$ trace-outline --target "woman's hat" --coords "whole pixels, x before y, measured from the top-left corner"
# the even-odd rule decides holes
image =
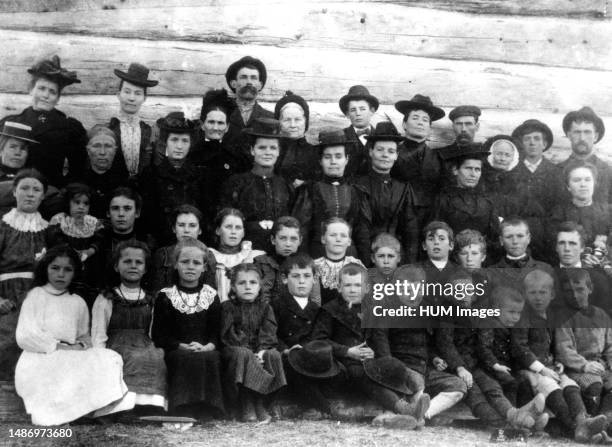
[[[366,140],[373,143],[377,141],[391,141],[400,142],[404,140],[404,138],[398,132],[394,124],[388,121],[380,122],[376,125],[373,134],[365,136]]]
[[[453,161],[458,163],[462,163],[465,159],[475,159],[484,160],[490,153],[489,151],[484,149],[482,143],[473,143],[463,146],[459,146],[457,150],[445,152],[440,154],[445,161]]]
[[[0,135],[2,135],[24,141],[31,143],[40,143],[33,138],[32,131],[32,127],[25,124],[12,121],[5,121],[1,130],[0,131]]]
[[[349,102],[352,100],[366,100],[374,110],[377,110],[379,106],[379,100],[375,96],[371,95],[366,87],[361,85],[350,86],[348,93],[340,98],[339,103],[340,108],[342,112],[346,115]]]
[[[178,111],[176,112],[171,112],[165,117],[158,120],[157,123],[160,129],[168,133],[173,133],[182,134],[187,133],[191,134],[195,131],[197,126],[197,123],[198,122],[186,119],[182,111]]]
[[[235,89],[231,87],[231,81],[236,79],[237,74],[240,69],[246,66],[254,66],[258,70],[259,74],[259,79],[263,88],[266,82],[267,78],[267,72],[265,66],[261,60],[250,56],[246,56],[231,64],[228,68],[225,75],[228,86],[235,92]]]
[[[342,129],[334,129],[332,130],[324,130],[320,131],[319,136],[319,141],[318,146],[321,148],[329,146],[344,145],[355,143],[357,141],[348,139]]]
[[[594,143],[598,143],[603,137],[605,133],[605,126],[603,121],[589,106],[584,106],[579,110],[570,112],[563,118],[562,125],[564,132],[567,134],[571,126],[572,122],[579,121],[585,121],[593,123],[598,134],[598,138]]]
[[[278,120],[280,119],[281,112],[283,107],[287,104],[292,103],[299,105],[302,109],[304,113],[305,121],[305,128],[307,131],[309,124],[309,107],[307,103],[303,97],[294,94],[290,91],[286,91],[284,96],[276,103],[274,111],[274,118]]]
[[[542,133],[546,139],[547,145],[544,150],[545,151],[551,147],[553,143],[553,134],[550,128],[544,123],[538,120],[534,119],[530,119],[525,121],[515,129],[513,131],[511,136],[517,140],[521,142],[522,137],[526,134],[538,131]]]
[[[145,66],[141,64],[137,63],[131,63],[128,68],[128,72],[124,72],[118,69],[114,69],[114,74],[123,80],[135,85],[142,87],[153,87],[157,85],[158,81],[148,79],[149,69]]]
[[[59,56],[55,55],[50,58],[39,61],[26,71],[30,74],[45,77],[57,83],[60,89],[74,83],[81,83],[75,71],[69,71],[62,68],[60,64],[60,60]]]
[[[253,120],[251,127],[243,129],[243,133],[244,133],[252,137],[275,138],[280,138],[280,125],[279,121],[274,119],[268,118],[258,118]]]
[[[228,121],[231,114],[236,106],[235,102],[229,97],[226,89],[222,88],[217,90],[210,90],[206,92],[203,98],[200,118],[203,122],[206,118],[208,112],[217,108],[222,109],[226,115]]]
[[[333,359],[332,348],[327,342],[319,340],[315,340],[305,344],[302,348],[296,348],[289,351],[288,360],[291,366],[299,373],[309,377],[320,378],[327,378],[335,376],[340,373],[341,368],[338,362]]]
[[[413,394],[413,391],[408,388],[406,384],[408,380],[406,368],[403,362],[391,356],[374,359],[366,359],[363,363],[364,370],[369,379],[391,390],[404,394]]]
[[[488,158],[489,165],[493,166],[492,158],[493,156],[491,148],[498,142],[501,141],[505,141],[513,147],[514,149],[513,159],[508,169],[508,170],[512,170],[518,164],[520,155],[522,151],[522,144],[518,140],[513,137],[509,135],[500,134],[495,136],[491,137],[484,142],[482,148],[489,153]]]
[[[434,106],[430,98],[430,97],[419,94],[415,94],[412,99],[399,101],[395,103],[395,108],[401,113],[406,116],[413,110],[423,110],[428,113],[432,122],[440,119],[445,116],[444,110],[438,107]]]

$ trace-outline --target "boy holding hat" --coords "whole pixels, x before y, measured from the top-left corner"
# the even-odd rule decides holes
[[[372,214],[372,235],[383,233],[389,233],[397,237],[401,240],[404,256],[408,263],[416,262],[418,250],[419,234],[418,222],[414,207],[416,201],[412,188],[409,183],[404,183],[392,178],[390,172],[398,157],[398,145],[403,139],[391,122],[380,122],[371,135],[366,136],[370,165],[370,170],[368,174],[357,179],[355,184],[360,186],[366,194]]]
[[[344,132],[347,139],[354,142],[347,146],[347,152],[350,158],[346,170],[346,176],[349,177],[364,175],[368,172],[369,164],[366,147],[367,143],[366,136],[370,135],[373,131],[371,120],[379,106],[379,101],[375,96],[371,95],[366,87],[361,85],[355,85],[350,87],[348,93],[340,98],[339,105],[342,112],[350,121],[351,125],[345,128]]]
[[[149,69],[144,65],[137,63],[131,63],[128,68],[127,73],[116,68],[113,73],[120,78],[119,89],[117,95],[120,107],[119,116],[111,119],[108,127],[116,133],[118,150],[111,169],[119,175],[132,178],[142,172],[151,162],[153,151],[151,143],[152,130],[151,126],[142,121],[139,116],[140,110],[147,97],[147,89],[157,85],[159,81],[148,79]]]

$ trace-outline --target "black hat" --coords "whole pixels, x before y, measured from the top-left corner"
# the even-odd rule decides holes
[[[56,54],[49,59],[46,59],[39,61],[29,69],[26,71],[31,74],[44,77],[52,80],[57,83],[60,89],[65,87],[74,83],[81,83],[75,71],[69,71],[62,68],[60,64],[60,59]]]
[[[228,96],[228,92],[224,88],[217,90],[208,90],[203,97],[200,119],[204,121],[209,111],[218,108],[224,112],[228,120],[236,106],[235,102]]]
[[[481,114],[481,111],[479,107],[472,105],[462,105],[454,108],[449,114],[449,118],[452,122],[457,118],[464,116],[473,116],[477,121]]]
[[[242,130],[242,132],[252,137],[275,138],[280,138],[280,125],[279,121],[274,119],[268,118],[258,118],[253,120],[250,128],[246,128]]]
[[[379,106],[379,100],[375,96],[371,95],[366,87],[361,85],[350,86],[348,93],[340,98],[339,103],[340,108],[344,115],[347,111],[348,103],[352,100],[366,100],[370,105],[372,107],[377,110]]]
[[[281,110],[286,104],[291,103],[295,103],[301,107],[304,112],[305,122],[306,122],[305,127],[307,131],[309,124],[309,107],[306,101],[301,96],[293,94],[294,93],[290,91],[286,91],[284,96],[276,103],[274,111],[274,118],[278,120],[280,119]]]
[[[182,134],[187,133],[192,134],[195,130],[197,125],[196,121],[186,119],[182,111],[178,111],[174,112],[171,112],[165,117],[158,120],[157,123],[160,129],[168,133],[175,133]]]
[[[541,132],[545,137],[547,142],[547,146],[545,147],[544,151],[548,150],[553,144],[553,134],[550,128],[544,123],[538,120],[534,119],[530,119],[525,121],[515,129],[514,129],[512,133],[512,137],[521,142],[523,136],[526,134],[537,131]]]
[[[246,66],[250,65],[256,67],[259,73],[259,79],[261,83],[263,88],[266,82],[267,78],[267,73],[266,68],[262,61],[256,58],[250,56],[246,56],[231,64],[228,68],[225,75],[228,86],[230,86],[231,90],[235,92],[235,89],[231,87],[231,81],[236,79],[237,74],[240,69]]]
[[[605,133],[605,126],[603,121],[589,106],[584,106],[579,110],[570,112],[563,118],[562,125],[564,132],[567,134],[571,126],[572,122],[579,121],[585,121],[593,123],[598,133],[598,138],[595,143],[599,142],[603,137]]]
[[[415,392],[409,389],[406,384],[408,379],[407,374],[406,367],[403,362],[391,356],[374,359],[366,359],[363,363],[364,370],[368,378],[385,387],[394,391],[404,394],[412,394]]]
[[[318,147],[323,148],[328,146],[343,145],[352,143],[356,143],[356,141],[348,139],[342,129],[335,129],[331,130],[324,130],[320,131],[319,136],[319,140]]]
[[[137,63],[131,63],[128,68],[128,72],[124,72],[118,69],[114,69],[114,74],[123,80],[135,85],[142,87],[153,87],[157,85],[158,81],[148,79],[149,69],[145,66],[141,64]]]
[[[377,141],[392,141],[399,142],[405,139],[398,132],[395,126],[392,122],[387,121],[383,121],[378,123],[375,128],[373,133],[369,135],[365,136],[366,140],[373,143]]]
[[[299,373],[309,377],[322,378],[327,378],[335,376],[340,373],[341,368],[337,361],[333,360],[332,347],[327,342],[319,340],[315,340],[305,344],[302,348],[298,348],[290,350],[288,356],[288,360],[291,366]]]
[[[31,143],[40,143],[36,140],[35,140],[32,134],[32,127],[26,124],[21,123],[13,121],[5,121],[1,130],[0,131],[0,135],[2,135]]]
[[[429,114],[431,121],[439,120],[445,116],[445,112],[441,108],[434,106],[430,98],[430,97],[419,94],[415,94],[411,100],[403,100],[395,103],[395,108],[404,115],[408,115],[411,110],[423,110]]]
[[[457,163],[461,163],[467,159],[473,159],[484,160],[490,153],[489,151],[484,149],[482,143],[472,143],[468,145],[459,146],[457,150],[447,152],[443,154],[444,161],[452,161]]]

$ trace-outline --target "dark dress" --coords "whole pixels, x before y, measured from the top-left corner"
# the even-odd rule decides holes
[[[128,181],[127,174],[127,170],[123,175],[113,170],[109,170],[101,174],[97,173],[90,168],[92,167],[88,167],[77,176],[77,181],[81,182],[87,185],[91,188],[92,193],[90,201],[90,209],[89,214],[99,219],[103,220],[107,219],[107,215],[109,207],[110,196],[113,190],[120,186],[134,186]]]
[[[166,369],[163,350],[155,347],[153,342],[149,336],[153,306],[153,295],[145,294],[143,298],[135,301],[127,300],[117,293],[117,289],[110,289],[103,294],[104,299],[112,301],[112,311],[106,332],[108,339],[105,346],[119,353],[123,360],[123,378],[130,391],[139,394],[149,394],[166,396]]]
[[[87,139],[87,134],[81,123],[76,119],[67,117],[63,112],[55,109],[49,112],[43,111],[35,111],[32,107],[28,107],[19,114],[7,117],[0,121],[0,127],[7,121],[16,121],[32,127],[32,137],[41,144],[33,144],[29,151],[27,164],[39,170],[48,180],[50,184],[60,188],[81,173],[85,166],[87,155],[86,151]],[[64,159],[68,160],[69,167],[67,177],[63,175]]]
[[[610,205],[606,203],[594,202],[590,205],[581,207],[577,206],[570,201],[556,206],[552,211],[550,219],[550,223],[553,229],[551,233],[553,241],[558,227],[562,222],[568,221],[572,221],[583,226],[586,234],[585,246],[591,246],[596,235],[604,235],[609,236],[612,229],[612,211]]]
[[[348,184],[344,178],[333,178],[325,176],[323,180],[309,183],[301,186],[297,191],[297,197],[291,214],[300,221],[302,228],[303,245],[309,248],[309,253],[313,259],[323,256],[325,251],[321,241],[322,232],[321,223],[332,217],[339,217],[344,219],[352,226],[352,241],[359,257],[366,266],[370,264],[370,247],[371,213],[364,193],[355,186]]]
[[[277,350],[278,341],[276,336],[277,326],[273,311],[269,303],[264,303],[260,297],[251,302],[243,302],[234,297],[222,304],[222,315],[221,338],[223,346],[222,354],[225,364],[225,372],[226,388],[230,401],[237,402],[239,385],[261,394],[269,394],[281,388],[287,384],[283,367],[281,354]],[[263,357],[264,362],[262,367],[255,354],[265,349]]]
[[[210,286],[190,289],[176,286],[159,291],[155,304],[152,332],[152,337],[156,345],[164,349],[166,363],[168,370],[168,387],[169,409],[173,410],[182,405],[204,403],[225,412],[221,380],[221,367],[219,351],[219,323],[221,319],[221,307],[215,291]],[[204,352],[193,352],[179,349],[179,344],[194,341],[206,346],[209,342],[215,345],[215,350]]]
[[[228,118],[229,127],[225,139],[226,143],[249,161],[249,169],[252,164],[252,158],[250,155],[250,146],[248,137],[242,133],[242,129],[250,127],[254,119],[263,118],[274,119],[274,113],[263,108],[260,104],[256,102],[247,123],[245,123],[238,107],[235,108]]]
[[[176,244],[160,248],[153,255],[151,282],[150,290],[158,291],[165,287],[169,287],[176,282],[175,271],[175,266],[173,258],[173,254]],[[216,288],[215,272],[217,264],[213,254],[209,251],[205,262],[206,268],[204,275],[204,283]]]
[[[141,135],[140,141],[139,152],[138,173],[133,175],[141,174],[152,162],[153,156],[153,150],[151,142],[152,134],[152,127],[141,120],[139,123]],[[121,139],[121,131],[120,120],[114,116],[110,121],[109,127],[117,135],[117,151],[111,167],[111,170],[121,178],[128,178],[130,177],[123,153]]]
[[[418,220],[414,209],[415,197],[411,186],[407,183],[403,183],[393,179],[387,174],[380,174],[371,170],[367,176],[360,177],[355,183],[365,192],[369,203],[372,216],[372,225],[371,236],[372,240],[377,234],[384,232],[392,234],[401,241],[405,263],[412,263],[416,262],[419,244],[419,233]]]
[[[275,172],[284,178],[290,186],[297,179],[304,181],[316,179],[320,177],[320,167],[317,147],[310,144],[309,144],[304,137],[298,139],[280,138],[280,153],[277,161],[275,165]]]
[[[230,207],[240,209],[245,217],[245,238],[251,241],[254,249],[270,251],[270,244],[271,228],[261,228],[260,221],[265,220],[274,221],[278,218],[289,214],[293,197],[293,189],[284,178],[278,175],[273,175],[269,177],[259,175],[251,172],[231,176],[224,185],[220,203],[220,207]]]

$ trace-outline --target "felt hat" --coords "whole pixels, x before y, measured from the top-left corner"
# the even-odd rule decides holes
[[[331,345],[324,341],[319,340],[315,340],[305,344],[302,348],[298,348],[290,350],[288,356],[288,360],[291,366],[299,373],[309,377],[320,378],[327,378],[335,376],[340,373],[341,368],[338,362],[334,360]]]
[[[368,102],[370,106],[377,110],[379,106],[379,100],[375,96],[371,95],[366,87],[362,85],[356,85],[350,87],[348,93],[340,98],[339,102],[339,106],[344,115],[347,113],[348,103],[352,100],[364,100]]]
[[[363,363],[364,370],[369,379],[393,391],[405,394],[413,394],[413,391],[408,388],[406,384],[408,380],[406,368],[403,362],[391,356],[372,359],[366,359]]]
[[[40,143],[36,140],[35,140],[32,134],[32,127],[28,125],[21,123],[13,121],[5,121],[3,125],[2,129],[0,129],[0,135],[2,135],[20,140],[31,143]]]
[[[228,120],[236,106],[235,102],[228,96],[228,92],[224,88],[216,90],[208,90],[203,97],[200,118],[203,122],[206,118],[208,112],[217,108],[221,109],[225,114]]]
[[[59,56],[55,55],[50,58],[39,61],[26,71],[33,75],[45,77],[57,83],[60,89],[72,84],[81,82],[77,77],[76,71],[69,71],[61,67]]]
[[[584,121],[593,122],[595,128],[598,133],[598,138],[595,143],[599,142],[603,137],[605,133],[605,126],[603,121],[589,106],[585,106],[580,109],[576,111],[571,111],[563,118],[562,125],[564,131],[567,135],[573,121]]]
[[[444,161],[451,161],[457,163],[461,163],[467,159],[475,159],[484,160],[490,153],[489,151],[484,149],[482,143],[472,143],[468,145],[461,146],[456,150],[444,154]]]
[[[281,111],[284,106],[289,103],[294,103],[300,106],[304,112],[305,122],[305,128],[307,131],[309,124],[309,107],[306,101],[301,96],[293,94],[294,93],[290,91],[286,91],[284,96],[276,103],[274,111],[274,118],[278,120],[280,119]]]
[[[377,141],[392,141],[399,142],[405,139],[398,132],[395,126],[392,122],[387,121],[383,121],[378,123],[375,128],[373,132],[369,135],[365,136],[366,140],[373,143]]]
[[[511,136],[517,140],[521,142],[523,135],[537,131],[541,132],[545,137],[547,142],[547,146],[545,147],[544,151],[548,150],[553,144],[553,134],[550,128],[544,123],[538,120],[534,119],[530,119],[525,121],[520,125],[514,129]]]
[[[195,131],[197,126],[197,123],[198,122],[186,119],[182,111],[177,111],[175,112],[171,112],[165,117],[158,120],[157,123],[160,129],[168,133],[186,134],[190,134]]]
[[[246,56],[232,63],[228,68],[225,75],[228,86],[235,92],[235,89],[231,87],[231,81],[236,79],[237,74],[240,69],[246,66],[254,66],[258,70],[259,74],[259,79],[263,88],[266,82],[267,78],[267,72],[265,66],[261,60],[250,56]]]
[[[481,113],[481,109],[479,107],[472,105],[462,105],[452,109],[449,115],[449,120],[453,121],[458,118],[464,116],[473,116],[476,120],[480,117]]]
[[[148,79],[149,69],[145,66],[141,64],[137,63],[131,63],[128,68],[128,72],[124,72],[118,69],[114,69],[114,74],[121,79],[135,85],[142,87],[153,87],[157,85],[159,81]]]
[[[280,125],[279,121],[274,119],[268,118],[258,118],[253,120],[251,127],[243,129],[243,133],[252,137],[275,138],[280,138]]]
[[[348,139],[342,129],[334,129],[330,130],[324,130],[320,131],[319,136],[319,140],[318,147],[323,148],[329,146],[344,145],[352,143],[356,143],[356,141]]]
[[[434,106],[434,105],[429,96],[425,96],[420,94],[415,94],[412,99],[399,101],[395,103],[395,108],[404,115],[408,115],[409,112],[413,110],[423,110],[428,113],[432,122],[440,119],[445,116],[445,112],[441,108]]]

